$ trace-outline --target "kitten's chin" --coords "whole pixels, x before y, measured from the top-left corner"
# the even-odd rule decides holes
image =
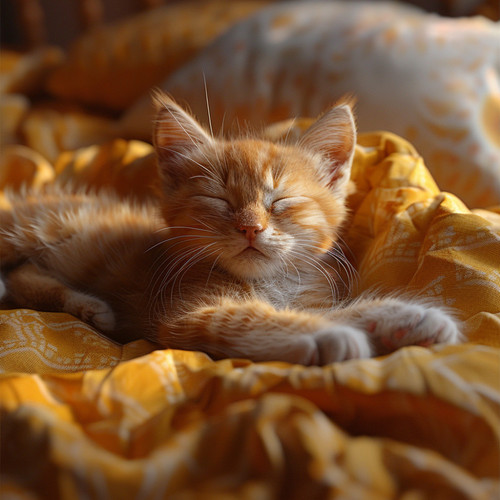
[[[249,280],[266,278],[271,277],[279,272],[280,268],[271,260],[257,250],[251,249],[247,249],[234,257],[224,260],[219,264],[223,267],[232,275],[240,279]]]

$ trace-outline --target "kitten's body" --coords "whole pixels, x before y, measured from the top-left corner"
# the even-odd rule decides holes
[[[348,105],[331,109],[294,145],[275,144],[252,137],[229,141],[214,139],[177,105],[163,96],[155,138],[164,193],[159,209],[154,202],[136,203],[120,200],[111,193],[79,194],[56,188],[51,192],[12,199],[13,209],[0,214],[0,261],[5,277],[7,296],[15,305],[65,311],[77,315],[122,342],[143,335],[167,347],[202,350],[216,357],[236,356],[259,360],[277,359],[308,364],[319,364],[383,352],[406,344],[459,341],[457,325],[441,310],[391,299],[371,299],[339,309],[337,302],[344,295],[349,272],[346,262],[331,254],[346,216],[345,201],[356,134]]]

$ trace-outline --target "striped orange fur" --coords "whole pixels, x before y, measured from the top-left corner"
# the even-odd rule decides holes
[[[246,135],[231,139],[214,137],[169,97],[159,93],[156,98],[158,110],[154,137],[163,198],[140,203],[120,199],[112,192],[84,193],[56,187],[46,191],[11,197],[12,210],[1,212],[0,257],[4,282],[0,288],[5,300],[17,306],[66,311],[84,319],[120,342],[144,336],[164,347],[202,350],[215,357],[236,356],[259,360],[280,360],[310,364],[322,364],[354,357],[369,356],[392,346],[433,341],[457,342],[459,335],[454,321],[442,310],[391,299],[371,299],[340,307],[340,300],[347,294],[352,272],[337,243],[348,212],[345,205],[357,133],[350,105],[344,102],[326,111],[297,141],[270,142],[257,135]],[[392,322],[385,321],[389,310]]]

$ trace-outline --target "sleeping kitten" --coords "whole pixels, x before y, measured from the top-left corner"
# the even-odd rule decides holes
[[[140,204],[119,199],[111,193],[86,194],[55,187],[43,193],[28,193],[23,197],[11,196],[12,210],[0,212],[0,260],[4,277],[0,287],[9,302],[17,306],[69,312],[123,342],[143,335],[164,347],[201,350],[214,357],[244,357],[256,361],[273,360],[322,365],[326,363],[384,353],[409,344],[454,343],[461,337],[454,321],[441,309],[391,298],[362,299],[341,307],[338,300],[345,294],[349,270],[336,244],[347,213],[345,204],[356,137],[354,120],[348,103],[327,110],[294,144],[274,143],[255,137],[241,137],[233,140],[215,139],[199,123],[169,98],[160,94],[154,139],[164,196],[159,205],[153,201]]]

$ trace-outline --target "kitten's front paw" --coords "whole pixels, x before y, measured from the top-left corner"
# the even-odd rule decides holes
[[[455,344],[462,340],[462,336],[455,320],[443,310],[438,308],[404,303],[392,308],[380,311],[375,318],[367,318],[367,329],[371,338],[376,346],[379,353],[387,353],[408,345],[417,345],[425,347],[438,343]]]
[[[317,346],[316,355],[311,364],[323,365],[344,360],[370,357],[372,353],[371,347],[366,335],[363,331],[353,327],[344,325],[333,325],[312,334]]]
[[[94,297],[89,296],[79,292],[72,292],[70,297],[68,297],[65,303],[65,311],[79,318],[85,322],[91,324],[101,331],[105,332],[109,332],[113,330],[115,326],[115,318],[113,312],[106,302]]]

